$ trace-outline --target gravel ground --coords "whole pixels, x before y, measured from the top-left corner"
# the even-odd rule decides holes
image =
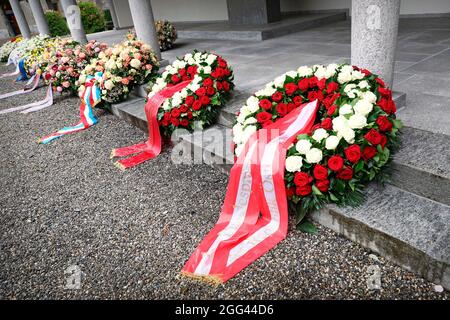
[[[217,219],[226,189],[227,176],[205,165],[187,167],[172,165],[170,161],[170,150],[165,150],[160,157],[123,173],[114,167],[109,157],[112,148],[124,146],[145,139],[142,132],[112,115],[100,112],[100,124],[83,132],[65,137],[45,146],[37,145],[37,139],[60,128],[77,122],[78,102],[76,98],[59,98],[54,106],[30,115],[16,113],[0,116],[1,163],[0,180],[0,299],[7,299],[89,299],[94,298],[117,299],[198,299],[202,298],[269,299],[448,299],[448,293],[435,292],[434,285],[380,258],[376,260],[367,250],[323,227],[318,235],[307,235],[290,229],[287,239],[225,284],[216,288],[181,277],[179,271],[202,238],[212,227]],[[42,88],[33,93],[0,101],[0,110],[43,98],[46,89]],[[82,272],[81,289],[64,289],[69,275],[64,273],[71,266],[78,266]],[[381,270],[382,290],[367,289],[368,267],[377,264]],[[0,79],[0,94],[19,87],[9,80]]]

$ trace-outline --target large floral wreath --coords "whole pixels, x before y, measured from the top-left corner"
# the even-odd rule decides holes
[[[11,53],[23,40],[24,39],[20,36],[19,36],[12,38],[3,44],[0,48],[0,62],[7,62],[8,58]]]
[[[190,81],[188,85],[180,91],[175,93],[171,98],[165,100],[158,113],[158,120],[164,134],[169,135],[179,127],[187,129],[191,131],[197,128],[203,128],[215,122],[219,113],[220,109],[230,97],[230,92],[234,87],[232,69],[222,57],[211,53],[195,51],[177,59],[172,65],[167,66],[165,70],[160,77],[158,77],[149,94],[149,98],[164,88],[172,86],[184,81]]]
[[[118,44],[99,53],[98,59],[92,59],[90,64],[83,70],[79,78],[79,88],[78,90],[80,95],[84,92],[86,79],[88,75],[93,75],[97,72],[103,72],[102,78],[98,83],[102,91],[102,100],[108,103],[115,103],[125,100],[128,96],[133,86],[149,82],[155,78],[159,67],[159,63],[156,56],[149,45],[135,39],[134,35],[128,34],[126,40]]]
[[[364,199],[362,189],[370,181],[377,179],[382,181],[385,177],[384,169],[391,158],[391,151],[395,150],[398,144],[398,134],[402,123],[395,116],[396,108],[391,92],[379,77],[367,70],[349,65],[331,64],[327,66],[316,65],[311,68],[304,66],[280,76],[250,97],[240,111],[233,132],[236,156],[241,152],[245,143],[254,132],[270,124],[277,119],[282,117],[305,102],[318,100],[320,104],[312,131],[308,134],[299,135],[296,142],[287,150],[285,181],[291,211],[295,211],[298,223],[309,212],[320,208],[327,203],[335,203],[339,205],[359,205]]]

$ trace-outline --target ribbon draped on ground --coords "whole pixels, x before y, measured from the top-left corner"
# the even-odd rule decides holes
[[[36,89],[39,83],[40,78],[40,74],[37,74],[37,73],[31,77],[23,89],[18,90],[0,95],[0,100],[3,99],[18,95],[30,93]],[[26,87],[31,84],[33,85],[29,88]]]
[[[247,142],[244,149],[232,169],[223,208],[217,224],[206,236],[189,259],[181,272],[185,275],[216,283],[222,283],[228,280],[247,266],[267,252],[286,237],[288,222],[288,209],[284,178],[286,150],[295,139],[298,134],[309,132],[313,126],[318,106],[318,100],[302,105],[274,123],[254,133]]]
[[[49,85],[47,90],[46,97],[42,100],[24,105],[3,110],[0,110],[0,114],[5,114],[10,113],[16,111],[21,111],[21,113],[25,114],[43,109],[52,105],[53,105],[53,92],[52,87],[53,86]]]
[[[88,77],[85,85],[85,89],[82,96],[82,101],[80,105],[80,121],[77,125],[63,128],[54,133],[42,138],[37,141],[41,144],[46,144],[54,140],[59,138],[64,135],[73,133],[81,131],[86,129],[94,125],[98,122],[97,118],[94,116],[92,108],[100,102],[101,102],[101,90],[95,83],[95,81],[101,78],[103,73],[98,72],[93,76]]]
[[[145,112],[148,124],[148,140],[145,142],[126,147],[116,149],[112,149],[111,158],[118,157],[123,157],[132,155],[131,157],[117,161],[114,165],[123,170],[135,166],[148,160],[154,158],[160,154],[162,145],[160,132],[157,117],[159,108],[165,100],[173,96],[176,92],[180,91],[188,85],[192,80],[186,80],[176,85],[165,88],[156,93],[153,97],[149,98],[145,106]]]
[[[14,72],[8,73],[7,73],[0,75],[0,78],[2,78],[18,75],[20,72],[19,66],[16,66],[16,68]]]

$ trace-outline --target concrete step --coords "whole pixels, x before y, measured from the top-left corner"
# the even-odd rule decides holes
[[[441,285],[450,291],[450,207],[405,191],[394,186],[388,185],[382,188],[371,184],[366,190],[366,202],[358,208],[342,208],[332,205],[312,214],[312,218],[319,223],[379,254],[410,271],[418,274],[432,282]]]

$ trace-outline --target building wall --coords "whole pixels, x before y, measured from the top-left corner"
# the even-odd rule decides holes
[[[155,19],[166,19],[172,21],[203,21],[224,20],[228,19],[227,5],[226,0],[152,0]],[[346,9],[351,9],[351,0],[281,0],[281,8],[282,12],[289,12],[315,10]],[[401,0],[401,14],[406,15],[417,14],[450,13],[450,0]],[[127,0],[114,0],[114,2],[120,25],[123,28],[132,26],[132,22]]]

